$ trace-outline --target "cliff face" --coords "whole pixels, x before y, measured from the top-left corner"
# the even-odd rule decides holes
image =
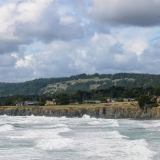
[[[103,118],[125,118],[144,119],[160,119],[160,107],[152,108],[153,109],[148,108],[143,111],[142,112],[138,106],[126,106],[128,107],[113,106],[111,107],[105,106],[103,107],[94,107],[76,108],[69,107],[67,108],[55,108],[35,107],[24,108],[20,107],[19,108],[13,107],[4,107],[0,108],[0,115],[4,115],[5,114],[11,116],[28,116],[32,115],[39,116],[49,116],[60,117],[64,116],[69,117],[81,117],[85,114],[92,116],[90,117]]]

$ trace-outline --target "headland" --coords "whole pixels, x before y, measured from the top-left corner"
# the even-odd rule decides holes
[[[109,103],[93,104],[89,104],[69,105],[65,105],[45,106],[23,106],[19,107],[15,106],[4,106],[0,108],[0,115],[17,116],[28,116],[32,115],[37,116],[44,116],[57,117],[61,117],[63,116],[72,118],[75,117],[80,117],[78,118],[84,117],[82,116],[86,114],[91,117],[100,118],[119,119],[123,118],[142,119],[160,119],[160,107],[147,108],[142,111],[139,107],[137,102],[118,102],[116,103]]]

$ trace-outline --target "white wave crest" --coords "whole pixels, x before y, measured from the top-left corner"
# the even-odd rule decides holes
[[[149,148],[148,145],[147,141],[143,139],[135,140],[130,140],[127,136],[121,135],[118,131],[114,130],[116,131],[104,132],[93,132],[81,133],[77,135],[77,139],[74,139],[77,141],[73,147],[80,151],[79,152],[89,159],[92,157],[97,157],[97,159],[108,159],[113,160],[111,159],[118,160],[124,159],[127,160],[151,160],[156,153]],[[83,137],[83,143],[81,140]],[[78,146],[76,145],[79,144]]]
[[[82,117],[82,118],[86,118],[89,119],[91,117],[88,115],[84,114]]]
[[[45,150],[57,150],[67,147],[71,141],[70,139],[66,138],[58,137],[60,138],[54,139],[48,139],[40,140],[37,145],[37,147],[42,149]]]
[[[119,127],[118,120],[114,119],[108,119],[104,122],[104,120],[103,123],[105,123],[107,126],[114,127]]]
[[[112,131],[110,132],[106,132],[106,135],[107,139],[116,139],[129,138],[126,136],[122,135],[117,131]]]
[[[0,126],[0,132],[2,132],[14,130],[14,126],[8,124],[4,124],[6,125]]]
[[[65,128],[58,128],[53,131],[57,133],[57,134],[63,132],[67,132],[71,131],[71,129],[67,127],[63,127]]]
[[[91,122],[87,122],[87,124],[94,125],[100,124],[100,122],[98,121],[93,121]]]
[[[55,127],[69,127],[65,124],[57,124],[55,125],[53,126]]]

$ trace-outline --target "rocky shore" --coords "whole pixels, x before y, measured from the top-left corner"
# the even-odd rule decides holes
[[[81,117],[86,114],[90,116],[90,117],[101,118],[106,118],[117,119],[124,118],[143,119],[160,119],[160,107],[152,108],[148,108],[143,111],[136,105],[125,106],[115,106],[117,105],[108,106],[107,104],[100,107],[99,106],[89,107],[69,107],[71,106],[65,107],[19,107],[1,107],[0,110],[0,115],[17,116],[28,116],[32,115],[37,116],[47,116],[60,117],[64,116],[69,117]]]

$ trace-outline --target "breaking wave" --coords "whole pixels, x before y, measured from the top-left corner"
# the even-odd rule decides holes
[[[14,126],[7,124],[0,126],[0,132],[4,132],[14,130]]]

